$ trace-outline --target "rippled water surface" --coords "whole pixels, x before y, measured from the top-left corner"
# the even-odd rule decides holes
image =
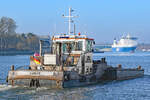
[[[147,52],[143,53],[138,52],[136,53],[114,53],[108,52],[110,53],[106,53],[94,54],[94,59],[99,59],[103,57],[106,57],[106,59],[109,65],[116,66],[121,63],[123,67],[130,68],[136,67],[140,65],[145,69],[145,73],[144,77],[130,80],[120,81],[114,81],[106,83],[101,83],[93,85],[83,87],[79,87],[62,89],[49,89],[45,87],[37,88],[17,87],[8,86],[5,81],[8,71],[9,70],[11,65],[15,65],[17,67],[25,65],[29,65],[29,56],[0,56],[0,100],[150,100],[150,53]]]

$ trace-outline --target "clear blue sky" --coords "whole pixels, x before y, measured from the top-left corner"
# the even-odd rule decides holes
[[[127,33],[131,33],[131,35],[136,36],[139,38],[139,42],[150,43],[150,0],[0,0],[0,17],[5,16],[13,18],[16,22],[18,26],[17,31],[17,32],[21,33],[26,32],[32,32],[40,35],[44,35],[56,33],[63,33],[68,31],[67,26],[66,19],[62,18],[61,15],[64,14],[68,14],[68,8],[71,7],[75,9],[75,14],[80,15],[78,16],[80,17],[75,19],[77,27],[77,32],[86,33],[95,39],[97,43],[106,42],[110,43],[112,42],[114,37],[118,38],[123,34]]]

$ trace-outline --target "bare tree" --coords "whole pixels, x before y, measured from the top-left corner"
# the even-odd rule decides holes
[[[13,50],[11,49],[18,50],[29,50],[34,51],[38,50],[39,46],[38,42],[39,40],[38,36],[34,35],[36,34],[31,33],[23,34],[25,33],[21,34],[17,34],[15,31],[17,27],[16,22],[11,18],[6,17],[2,17],[1,19],[0,17],[0,50]]]
[[[9,33],[7,34],[12,34],[17,33],[15,31],[17,27],[16,22],[11,18],[6,17],[2,17],[0,20],[0,34],[4,34]]]
[[[10,42],[10,39],[12,38],[9,38],[13,36],[17,33],[15,31],[17,27],[16,24],[16,22],[11,18],[6,17],[2,17],[0,20],[0,49],[4,49],[8,48],[8,47],[13,41]]]

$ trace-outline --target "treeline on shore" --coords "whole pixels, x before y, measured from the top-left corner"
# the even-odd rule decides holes
[[[15,21],[11,18],[6,17],[2,17],[1,19],[0,17],[0,49],[1,53],[3,51],[33,51],[31,52],[38,51],[39,49],[39,37],[36,35],[32,33],[16,33],[16,30],[17,26]]]
[[[7,17],[4,17],[0,18],[0,55],[4,55],[11,54],[9,55],[16,54],[30,54],[34,52],[38,52],[39,50],[39,36],[38,36],[35,34],[30,32],[28,33],[16,33],[16,29],[17,27],[16,22],[11,18]],[[137,46],[137,50],[139,50],[146,49],[146,50],[150,49],[150,44],[140,44]]]

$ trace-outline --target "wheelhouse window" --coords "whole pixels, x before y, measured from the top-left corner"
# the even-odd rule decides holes
[[[67,44],[64,44],[64,42],[62,47],[63,49],[63,53],[67,53]]]
[[[78,51],[82,51],[83,46],[83,42],[82,41],[78,41],[76,44],[76,49],[74,50]]]
[[[89,40],[88,40],[86,42],[86,51],[88,52],[92,52],[92,47],[93,41]]]
[[[83,42],[82,41],[78,41],[78,42],[67,43],[63,43],[62,46],[63,53],[68,53],[69,48],[71,51],[82,51],[83,47]]]

